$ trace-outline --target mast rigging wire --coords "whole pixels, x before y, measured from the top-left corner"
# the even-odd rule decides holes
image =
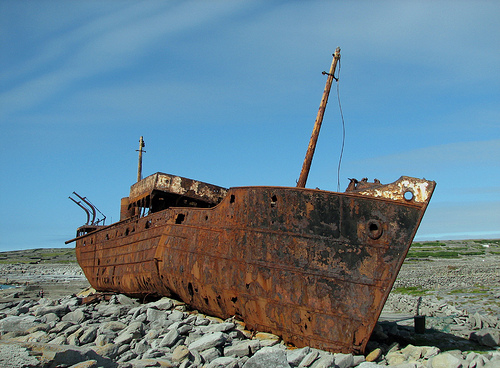
[[[337,95],[339,108],[342,124],[342,142],[337,171],[337,191],[340,192],[340,173],[341,165],[343,154],[345,143],[345,125],[343,113],[341,104],[339,88],[339,83],[341,66],[340,59],[339,60],[338,76],[339,77],[335,78],[337,86]]]

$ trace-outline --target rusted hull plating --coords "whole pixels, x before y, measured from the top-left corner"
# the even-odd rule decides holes
[[[344,193],[298,188],[274,187],[247,187],[231,188],[223,201],[213,208],[172,208],[140,218],[136,217],[108,226],[77,239],[76,249],[78,261],[92,286],[99,291],[114,291],[136,296],[153,294],[177,296],[193,308],[208,314],[225,318],[236,316],[244,320],[249,329],[275,333],[296,346],[309,346],[335,352],[363,352],[409,248],[434,189],[434,182],[404,177],[392,184],[376,188]]]

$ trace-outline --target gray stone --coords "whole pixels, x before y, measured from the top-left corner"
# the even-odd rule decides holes
[[[229,357],[239,357],[248,356],[257,350],[258,350],[257,346],[261,347],[260,346],[260,342],[257,340],[243,340],[245,341],[236,342],[231,345],[224,347],[224,356]]]
[[[311,366],[314,361],[318,358],[319,354],[320,353],[316,350],[312,350],[311,352],[307,354],[301,362],[300,361],[299,367],[303,367],[305,368]]]
[[[203,351],[213,347],[221,346],[225,343],[227,339],[225,334],[221,332],[215,332],[210,334],[205,335],[199,339],[191,343],[188,348],[191,350]]]
[[[95,339],[93,343],[97,346],[103,346],[109,343],[111,343],[114,337],[114,336],[109,335],[105,334],[98,334]]]
[[[49,313],[45,315],[40,319],[40,320],[45,323],[56,323],[60,321],[60,317],[57,314],[53,313]]]
[[[175,362],[180,362],[186,358],[190,353],[189,354],[189,349],[184,345],[178,345],[174,350],[172,354],[172,360]]]
[[[199,339],[203,336],[200,332],[193,331],[191,332],[190,332],[188,336],[185,340],[185,345],[189,345],[188,346],[193,342]]]
[[[129,367],[138,368],[158,367],[160,366],[160,364],[157,359],[148,359],[140,358],[142,359],[137,359],[129,361],[128,363],[130,364]],[[167,365],[168,366],[166,367],[171,366],[173,365]]]
[[[170,310],[174,305],[173,301],[169,298],[165,297],[153,303],[150,303],[150,306],[153,307],[157,308],[159,310]]]
[[[142,355],[142,359],[148,359],[164,356],[164,353],[156,349],[150,348]]]
[[[160,347],[165,347],[163,346],[170,347],[174,346],[177,341],[178,340],[180,335],[178,331],[175,329],[171,329],[163,338],[160,343]]]
[[[380,368],[381,366],[376,363],[372,362],[362,362],[355,368]]]
[[[216,323],[205,326],[200,326],[200,330],[202,333],[223,332],[229,331],[235,327],[235,324],[231,322],[225,322],[223,323]]]
[[[329,354],[325,354],[317,361],[311,366],[314,368],[335,368],[335,359],[333,355]]]
[[[408,345],[403,349],[401,351],[404,355],[407,361],[416,361],[422,357],[424,348],[420,347],[417,347],[410,344],[411,345]]]
[[[67,368],[99,368],[99,366],[96,360],[85,360],[87,361],[80,362],[70,366],[70,367]]]
[[[81,345],[80,344],[79,337],[77,332],[75,332],[67,337],[67,341],[68,345],[77,346]]]
[[[117,297],[117,302],[123,305],[132,306],[138,305],[139,303],[135,300],[122,294],[119,294],[115,297]]]
[[[169,320],[173,322],[180,321],[184,318],[184,313],[178,310],[173,310],[171,314],[168,317]]]
[[[102,317],[113,316],[119,317],[120,315],[125,314],[125,313],[128,308],[124,307],[120,305],[116,305],[110,304],[112,305],[99,305],[97,308],[98,315]]]
[[[238,366],[238,359],[231,357],[220,357],[215,359],[206,366],[206,368],[237,368]],[[270,366],[266,368],[271,368],[271,366]]]
[[[178,331],[180,335],[186,335],[193,330],[193,326],[188,324],[186,324],[181,326],[176,330]]]
[[[118,356],[120,356],[126,352],[126,351],[130,350],[130,344],[125,344],[118,346]]]
[[[470,319],[471,327],[474,329],[481,329],[483,325],[482,319],[480,314],[477,311],[474,315],[470,316],[469,315]]]
[[[470,339],[478,342],[482,345],[490,347],[494,347],[500,345],[500,330],[498,330],[490,328],[486,328],[476,332],[472,333]]]
[[[278,368],[290,368],[288,361],[287,363],[286,351],[278,347],[264,347],[258,351],[249,359],[246,362],[243,366],[243,368],[267,368],[271,367]]]
[[[25,331],[32,327],[36,326],[38,324],[35,321],[36,317],[28,315],[26,316],[10,316],[0,320],[0,331],[3,333],[14,331]]]
[[[49,343],[59,345],[66,345],[67,343],[67,338],[63,335],[58,335],[60,336],[56,336],[53,340],[49,341]]]
[[[162,331],[159,329],[157,329],[153,328],[148,331],[144,337],[147,341],[150,341],[156,339],[161,335]]]
[[[33,356],[31,356],[30,351],[25,347],[19,344],[6,344],[2,343],[0,346],[0,366],[4,368],[15,367],[35,367],[39,366],[39,361]]]
[[[44,331],[46,332],[50,330],[51,328],[51,326],[49,324],[45,323],[41,323],[34,326],[32,327],[27,330],[28,333],[31,333],[39,331]]]
[[[48,332],[55,333],[59,333],[63,331],[71,326],[74,326],[74,324],[70,322],[64,321],[56,323],[56,325]]]
[[[197,350],[194,350],[190,352],[192,357],[191,362],[192,360],[192,366],[197,367],[198,367],[202,366],[203,362],[203,359],[200,354]]]
[[[305,357],[306,355],[310,353],[311,349],[308,347],[298,349],[290,350],[287,351],[287,360],[290,365],[295,367],[299,365]]]
[[[128,310],[127,315],[131,315],[132,317],[132,319],[134,319],[138,316],[137,315],[141,313],[147,309],[144,305],[139,305],[141,306],[134,307]]]
[[[346,368],[353,367],[354,365],[354,358],[352,354],[340,354],[340,353],[334,355],[334,359],[335,365],[339,368]]]
[[[116,344],[110,343],[109,343],[102,346],[96,346],[91,348],[98,354],[98,355],[110,358],[110,359],[114,359],[118,356],[119,348]]]
[[[462,366],[462,360],[447,352],[443,353],[441,353],[430,359],[429,362],[430,363],[429,368],[461,368]]]
[[[394,351],[396,352],[391,352],[386,355],[386,359],[388,364],[391,365],[398,365],[404,363],[407,359],[405,355],[400,351]]]
[[[164,311],[159,310],[155,308],[148,308],[146,311],[146,313],[147,321],[152,322],[154,322],[160,320],[166,320],[168,316],[166,312]]]
[[[353,367],[355,367],[364,362],[365,362],[365,357],[362,355],[355,355],[353,358]]]
[[[75,333],[75,332],[80,330],[82,328],[79,325],[73,324],[72,325],[65,329],[63,332],[66,337]]]
[[[137,354],[133,351],[130,350],[121,355],[119,355],[118,362],[126,362],[131,360],[137,357]]]
[[[43,316],[47,314],[53,313],[60,317],[66,314],[69,310],[67,306],[68,305],[57,305],[53,306],[49,306],[41,307],[36,308],[34,315],[37,316]]]
[[[422,355],[423,359],[429,359],[437,355],[441,352],[439,348],[432,346],[424,346],[426,347],[422,347]]]
[[[37,331],[28,335],[26,341],[35,342],[48,342],[50,339],[45,331]]]
[[[148,351],[150,347],[148,343],[146,341],[142,340],[141,340],[137,342],[133,350],[136,353],[139,355],[143,354],[147,351]]]
[[[196,326],[205,326],[209,324],[210,324],[210,320],[202,316],[197,316],[195,323]]]
[[[86,318],[84,311],[82,309],[78,309],[76,310],[68,313],[62,317],[62,321],[73,322],[71,323],[79,324],[83,322]]]
[[[97,332],[98,328],[96,325],[85,330],[78,340],[80,340],[80,344],[83,345],[93,342],[96,338],[97,336]]]
[[[104,334],[107,330],[108,331],[114,332],[121,331],[127,328],[127,326],[125,323],[118,321],[111,321],[103,323],[99,328],[99,332]]]
[[[120,334],[114,339],[114,343],[118,345],[128,344],[132,341],[135,340],[141,336],[128,331],[125,331]]]
[[[41,363],[41,366],[48,366],[52,367],[61,366],[70,366],[88,360],[96,360],[99,367],[109,368],[118,366],[112,360],[103,357],[97,354],[96,352],[89,348],[72,346],[45,344],[35,346],[31,345],[32,349],[40,351],[42,355],[40,359]]]
[[[124,331],[126,331],[135,334],[139,336],[142,336],[144,332],[144,325],[142,322],[134,321],[127,326]]]
[[[491,361],[487,363],[481,368],[499,368],[500,366],[500,362],[498,361]]]
[[[218,348],[212,347],[214,348],[211,348],[201,352],[200,354],[205,362],[209,362],[208,363],[221,356],[220,350]]]

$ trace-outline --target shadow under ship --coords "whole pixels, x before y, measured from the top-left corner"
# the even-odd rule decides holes
[[[122,198],[120,221],[108,226],[87,224],[78,228],[75,240],[77,259],[90,284],[98,291],[116,292],[138,297],[149,295],[172,296],[185,302],[192,308],[207,314],[224,318],[235,316],[245,322],[248,329],[274,333],[295,346],[308,346],[335,352],[363,353],[415,235],[435,187],[435,182],[403,176],[392,184],[352,180],[344,193],[304,188],[310,164],[309,148],[297,187],[256,186],[224,188],[190,179],[158,172],[132,184],[129,197]],[[315,127],[321,122],[339,53],[337,48],[332,64]]]

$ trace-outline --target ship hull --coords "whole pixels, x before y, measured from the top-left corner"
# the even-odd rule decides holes
[[[275,333],[296,346],[309,346],[334,352],[363,352],[410,246],[433,190],[433,182],[425,182],[428,187],[424,198],[420,200],[418,195],[405,199],[404,194],[379,196],[374,192],[340,193],[300,188],[272,187],[249,187],[231,188],[221,203],[211,208],[174,207],[143,217],[134,217],[106,227],[76,239],[77,259],[91,285],[98,291],[112,291],[135,296],[155,295],[176,296],[198,311],[223,318],[236,317],[244,320],[248,329]],[[419,190],[418,184],[412,190],[412,194]]]

